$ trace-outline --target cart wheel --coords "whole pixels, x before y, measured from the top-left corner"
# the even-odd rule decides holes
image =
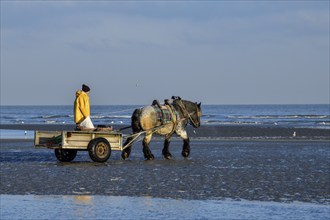
[[[58,160],[62,162],[69,162],[73,160],[76,156],[77,154],[77,150],[71,149],[55,149],[55,155]]]
[[[97,138],[92,140],[91,140],[88,146],[88,150],[90,158],[94,161],[97,162],[106,162],[109,158],[111,154],[111,148],[109,142],[104,138]]]

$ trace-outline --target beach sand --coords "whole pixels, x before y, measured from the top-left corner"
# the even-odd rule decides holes
[[[277,140],[281,139],[298,140],[330,140],[330,129],[302,128],[293,128],[274,126],[265,126],[229,125],[225,126],[213,125],[204,125],[198,128],[194,128],[191,126],[187,126],[187,132],[191,138],[202,139],[231,139],[235,140],[250,139],[273,139]],[[41,130],[48,131],[75,130],[75,125],[71,124],[0,124],[0,129],[18,130],[27,131]],[[120,130],[128,125],[114,125],[114,130]],[[125,134],[129,134],[132,132],[130,128],[120,131]]]
[[[171,142],[170,149],[173,156],[173,160],[164,160],[161,153],[163,142],[157,137],[151,144],[151,148],[155,157],[155,161],[144,161],[141,142],[134,143],[131,155],[128,160],[122,162],[119,151],[113,151],[109,160],[105,163],[93,163],[89,157],[88,152],[80,151],[74,161],[69,163],[58,162],[52,149],[34,149],[32,139],[1,139],[1,171],[0,194],[23,195],[98,195],[121,196],[148,196],[160,198],[191,199],[224,199],[285,202],[295,201],[330,204],[330,143],[326,136],[320,136],[317,130],[309,131],[312,136],[307,137],[308,130],[303,139],[289,137],[279,140],[275,138],[279,133],[269,133],[269,138],[257,139],[247,139],[250,135],[244,135],[242,139],[235,138],[239,133],[236,128],[234,136],[217,136],[211,133],[212,129],[206,130],[201,129],[205,135],[193,137],[191,143],[191,153],[188,159],[181,158],[182,140],[176,139]],[[46,130],[58,129],[60,127],[48,126],[34,127],[29,129],[42,128]],[[216,133],[221,131],[212,131]]]
[[[161,153],[163,145],[162,137],[155,137],[151,144],[151,149],[156,159],[152,161],[144,161],[141,142],[137,142],[133,146],[131,155],[128,160],[122,161],[119,151],[113,151],[109,160],[105,163],[94,163],[86,151],[80,151],[73,162],[66,163],[57,161],[52,149],[34,149],[32,138],[18,139],[13,138],[0,140],[0,190],[1,210],[0,217],[4,219],[33,219],[41,217],[45,219],[66,219],[67,217],[85,219],[93,218],[108,219],[108,212],[97,209],[104,202],[104,207],[118,214],[116,219],[157,218],[161,215],[163,219],[192,219],[196,218],[217,219],[219,215],[237,219],[245,219],[250,217],[254,219],[281,219],[285,218],[312,219],[328,218],[330,199],[330,153],[329,130],[315,129],[302,129],[246,127],[233,126],[225,127],[212,126],[196,129],[190,127],[188,131],[191,136],[191,154],[187,160],[181,157],[182,141],[174,137],[169,148],[173,156],[173,160],[164,160]],[[72,130],[74,125],[1,125],[1,129],[42,130]],[[87,198],[93,202],[89,204],[76,204],[77,198]],[[60,215],[52,207],[63,209],[63,205],[67,206],[67,213]],[[100,210],[96,213],[92,211],[85,212],[80,210],[92,210]],[[298,135],[294,137],[290,134],[295,131]],[[115,200],[117,204],[107,204]]]

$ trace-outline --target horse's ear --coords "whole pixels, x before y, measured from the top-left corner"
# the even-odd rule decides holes
[[[172,99],[177,100],[175,99],[180,100],[181,100],[181,97],[177,96],[172,96]]]
[[[198,102],[198,107],[202,106],[201,105],[201,101],[199,104]]]

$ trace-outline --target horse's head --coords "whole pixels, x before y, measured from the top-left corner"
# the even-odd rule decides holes
[[[197,102],[192,104],[194,104],[194,108],[193,106],[192,111],[190,114],[191,117],[190,118],[191,122],[195,128],[198,128],[200,125],[200,117],[202,116],[201,103],[202,102],[198,103]]]
[[[175,99],[174,102],[175,103],[181,108],[183,114],[195,128],[198,128],[200,125],[200,117],[202,116],[201,103],[186,101],[188,100]]]

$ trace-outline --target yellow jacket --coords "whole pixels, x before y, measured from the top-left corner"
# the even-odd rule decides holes
[[[90,116],[90,105],[89,98],[88,94],[83,91],[79,90],[76,93],[76,98],[74,104],[74,119],[75,123],[81,123],[86,117]]]

